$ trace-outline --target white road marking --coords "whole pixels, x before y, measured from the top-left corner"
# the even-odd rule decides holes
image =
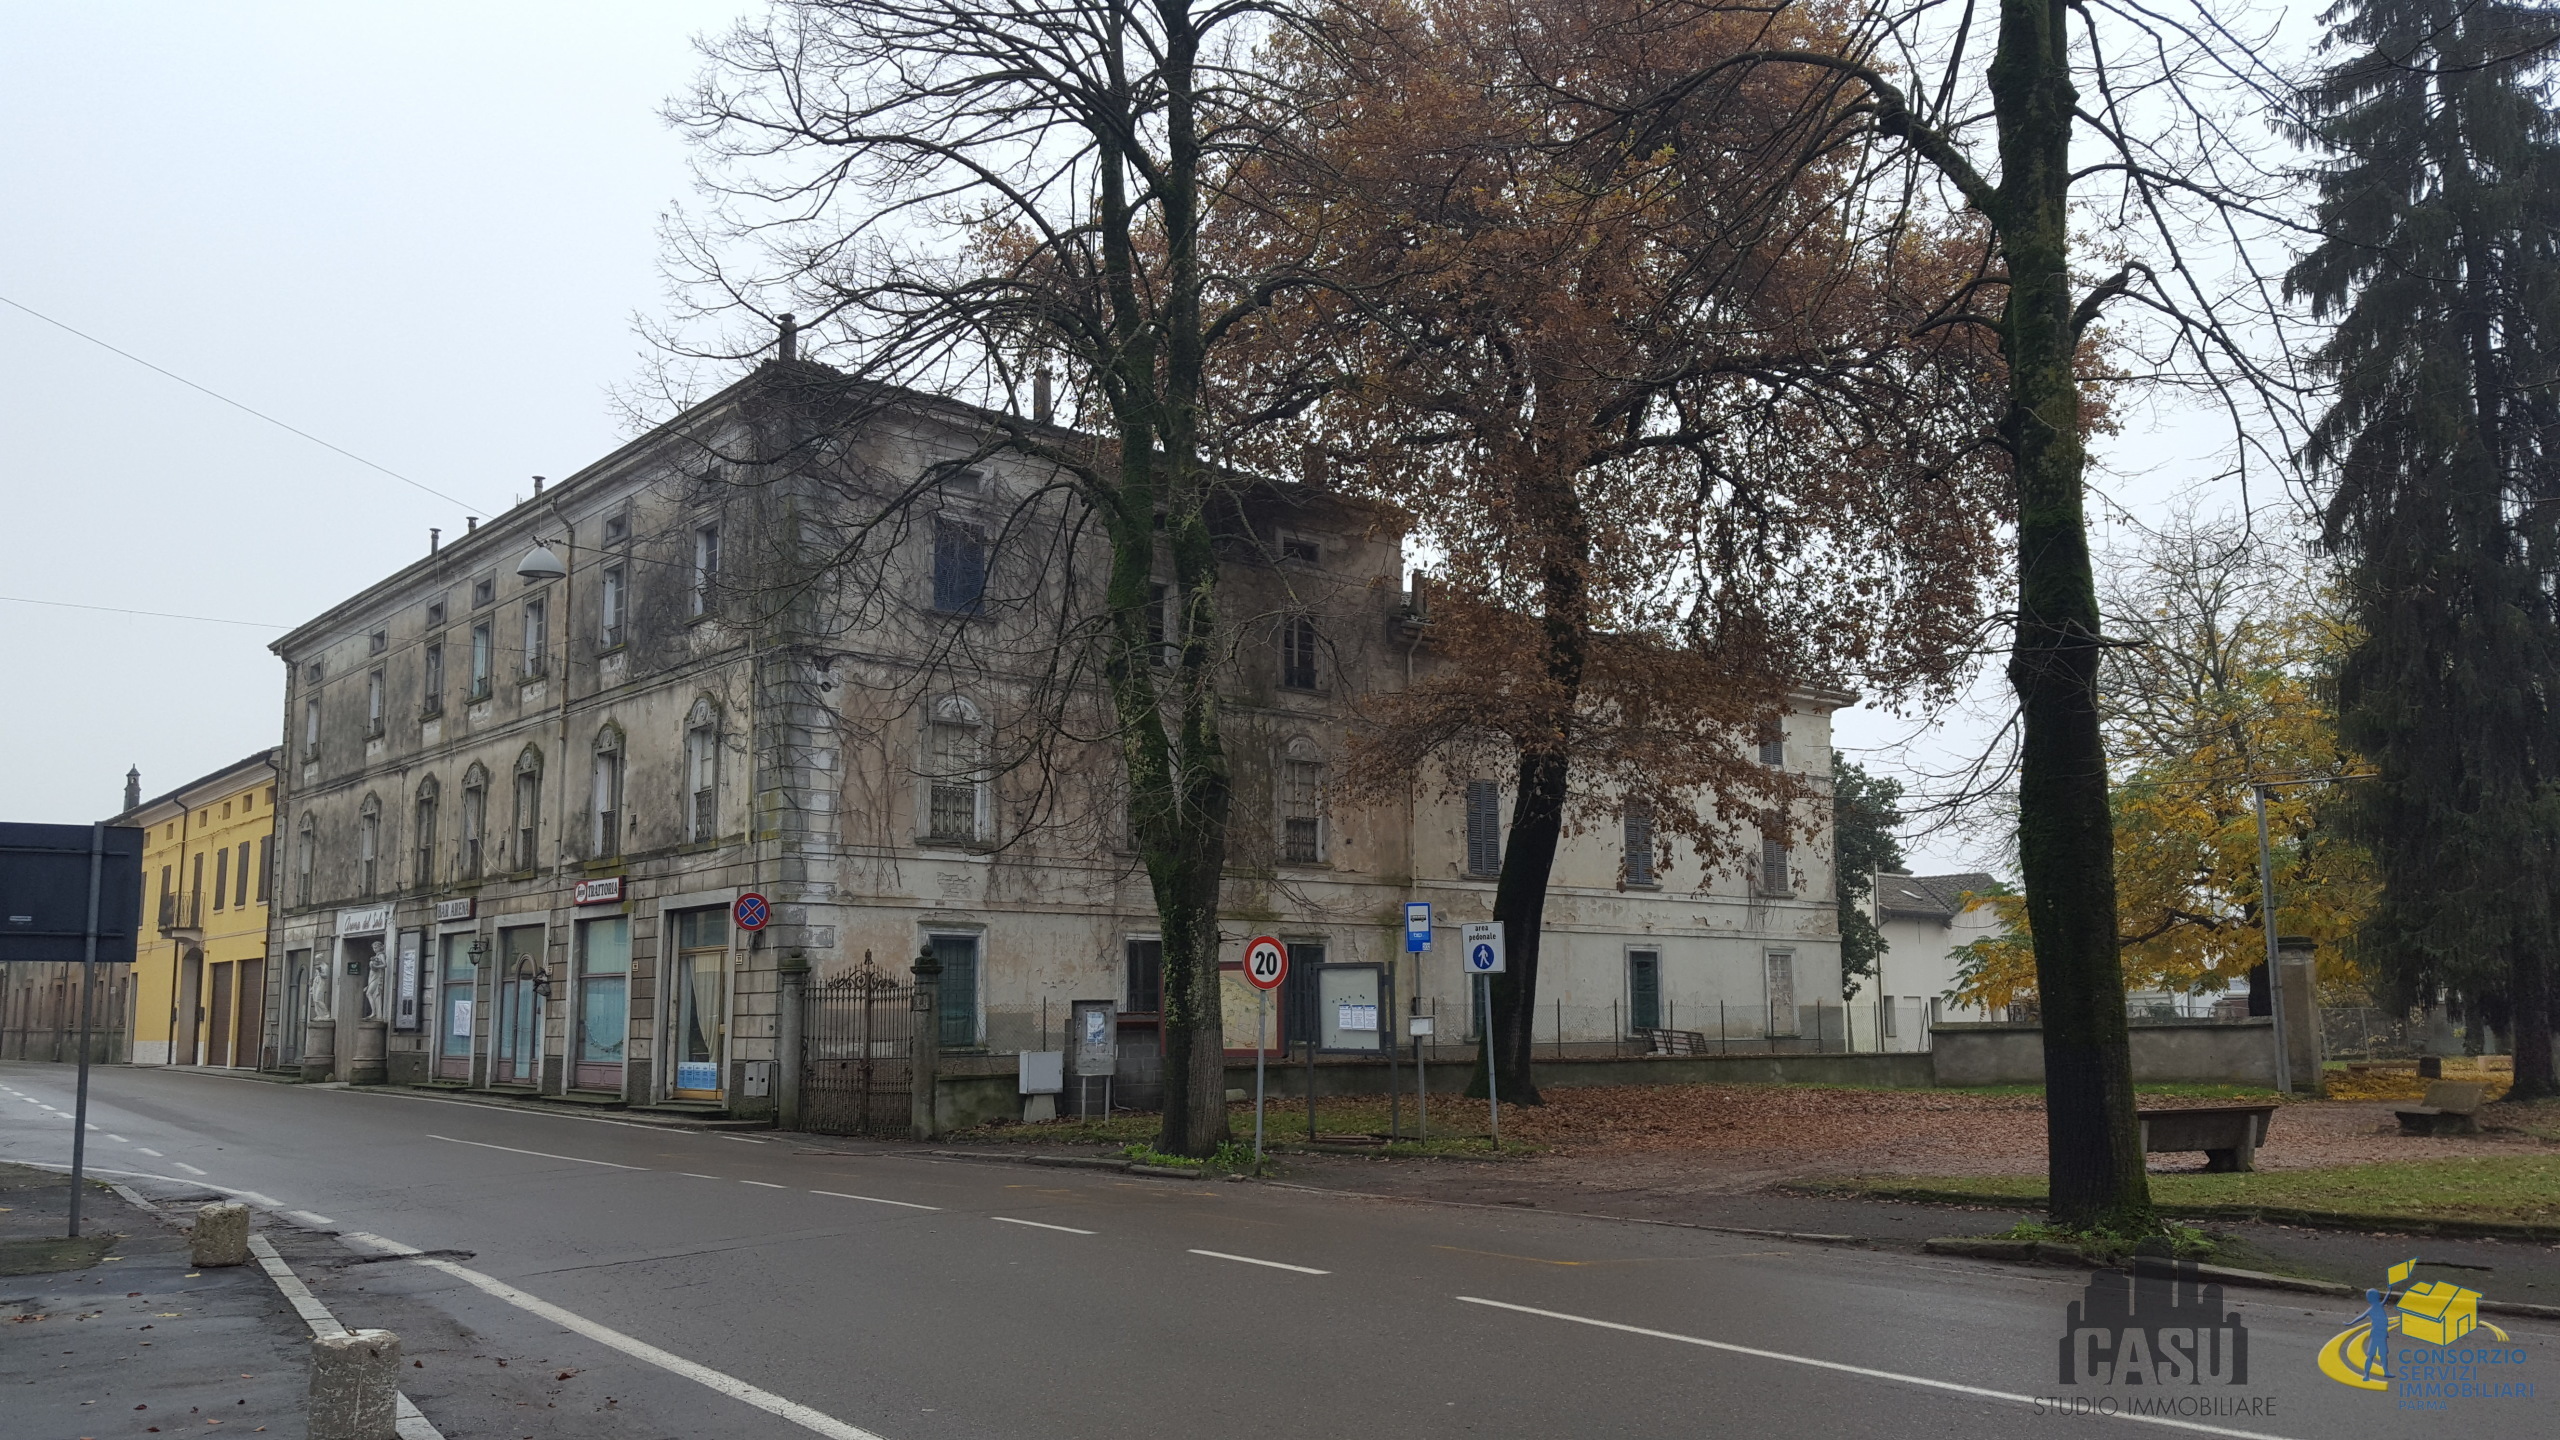
[[[1726,1352],[1953,1393],[2032,1406],[2046,1403],[2033,1396],[1752,1347],[1488,1299],[1461,1295],[1453,1297],[1462,1302]],[[2161,1416],[2126,1413],[2101,1412],[2111,1418],[2201,1433],[2237,1437],[2241,1440],[2285,1440],[2269,1434]]]
[[[741,1136],[726,1134],[719,1134],[720,1138],[746,1143],[761,1144],[768,1143],[764,1141]]]
[[[1329,1275],[1330,1271],[1316,1268],[1203,1249],[1194,1248],[1187,1252],[1197,1255],[1313,1275]]]
[[[146,1147],[136,1146],[137,1153],[158,1158],[166,1158],[159,1151]]]
[[[85,1166],[86,1173],[98,1175],[121,1175],[152,1179],[176,1185],[193,1185],[230,1195],[271,1210],[281,1210],[283,1206],[281,1201],[260,1192],[232,1187],[209,1181],[189,1181],[158,1173],[97,1166]],[[26,1161],[30,1166],[51,1171],[68,1171],[70,1167],[65,1163]]]
[[[322,1227],[336,1224],[331,1218],[305,1210],[288,1210],[280,1212],[309,1226]]]
[[[1000,1222],[1082,1235],[1094,1235],[1095,1231],[1002,1216],[989,1217]]]
[[[107,1138],[116,1143],[131,1143],[127,1138],[119,1135],[109,1134]]]
[[[877,1435],[799,1403],[640,1340],[534,1296],[487,1275],[446,1260],[419,1255],[410,1248],[372,1236],[356,1237],[398,1253],[413,1254],[415,1264],[443,1272],[556,1325],[832,1440],[883,1440]]]
[[[721,1180],[723,1177],[692,1172],[675,1172],[689,1178],[701,1178],[711,1180]]]
[[[833,1192],[813,1189],[810,1193],[838,1198],[844,1198],[906,1208],[912,1208],[929,1211],[938,1211],[940,1207],[841,1192]]]
[[[209,1171],[204,1170],[186,1163],[187,1162],[172,1162],[175,1167],[186,1171],[192,1175],[201,1177],[208,1175]]]
[[[346,1330],[283,1261],[265,1237],[252,1234],[248,1245],[264,1270],[317,1337],[344,1334]],[[395,1433],[399,1440],[445,1440],[442,1434],[402,1392],[395,1395]]]
[[[748,1180],[743,1180],[739,1183],[766,1188],[775,1188],[779,1189],[788,1187],[771,1182],[763,1182]]]
[[[532,1150],[500,1145],[456,1139],[430,1133],[427,1138],[513,1153],[611,1168],[640,1171],[648,1168]]]

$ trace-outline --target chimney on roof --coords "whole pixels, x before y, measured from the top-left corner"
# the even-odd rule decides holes
[[[1036,371],[1033,383],[1033,417],[1035,424],[1046,425],[1051,423],[1053,414],[1052,373],[1045,366]]]
[[[466,533],[476,531],[476,525],[479,517],[473,516],[466,516]]]
[[[777,350],[778,359],[785,363],[796,362],[798,327],[795,314],[783,313],[776,317],[778,335]]]
[[[440,529],[430,527],[430,555],[437,553],[440,547]]]
[[[125,781],[123,810],[128,813],[139,808],[141,797],[141,780],[138,766],[129,768]]]
[[[546,477],[539,475],[531,476],[533,485],[533,492],[536,497],[541,496]]]

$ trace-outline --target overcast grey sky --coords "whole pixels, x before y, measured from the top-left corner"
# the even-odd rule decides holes
[[[605,453],[619,436],[609,394],[639,368],[631,315],[660,306],[655,220],[688,193],[684,148],[657,110],[697,69],[691,39],[752,8],[748,0],[391,4],[0,4],[0,46],[19,139],[0,153],[9,218],[0,232],[0,294],[468,503],[449,504],[231,408],[0,304],[0,389],[8,441],[0,469],[0,673],[13,677],[0,722],[0,819],[82,823],[114,811],[128,764],[153,795],[272,743],[281,735],[282,675],[266,641],[423,552],[431,525],[453,533],[529,490],[529,475],[563,476]],[[2209,426],[2134,427],[2111,444],[2112,487],[2137,507],[2155,507],[2212,445]],[[1839,740],[1856,754],[1921,731],[1916,763],[1943,765],[1997,721],[2004,689],[1993,665],[1970,710],[1920,725],[1870,714],[1843,715]],[[1914,847],[1919,869],[1960,868],[1991,858],[1947,836]],[[266,623],[234,625],[32,605],[28,599]],[[1871,751],[1890,770],[1904,751]]]
[[[8,440],[0,468],[0,595],[292,625],[425,550],[430,525],[459,533],[465,513],[493,514],[539,474],[562,476],[608,450],[618,434],[607,391],[636,372],[632,312],[657,306],[655,218],[686,191],[683,147],[656,110],[696,69],[691,36],[726,26],[743,1],[146,4],[0,4],[0,42],[17,137],[0,155],[8,218],[0,233],[0,293],[465,501],[449,504],[285,433],[1,305],[0,380]],[[278,630],[0,603],[0,662],[13,702],[0,710],[0,818],[80,823],[114,811],[129,763],[153,794],[277,741],[282,671],[265,646]]]

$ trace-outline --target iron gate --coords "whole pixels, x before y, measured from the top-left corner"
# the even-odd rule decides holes
[[[803,1128],[816,1133],[905,1137],[910,1131],[910,1073],[914,988],[868,967],[808,987],[805,993],[801,1099]]]

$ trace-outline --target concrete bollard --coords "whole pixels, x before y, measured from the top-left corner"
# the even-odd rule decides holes
[[[249,1212],[246,1206],[234,1203],[209,1203],[200,1207],[190,1235],[191,1263],[199,1268],[237,1266],[248,1263]]]
[[[309,1440],[397,1440],[397,1402],[401,1348],[397,1335],[387,1330],[365,1329],[314,1337],[308,1403],[307,1432]]]

